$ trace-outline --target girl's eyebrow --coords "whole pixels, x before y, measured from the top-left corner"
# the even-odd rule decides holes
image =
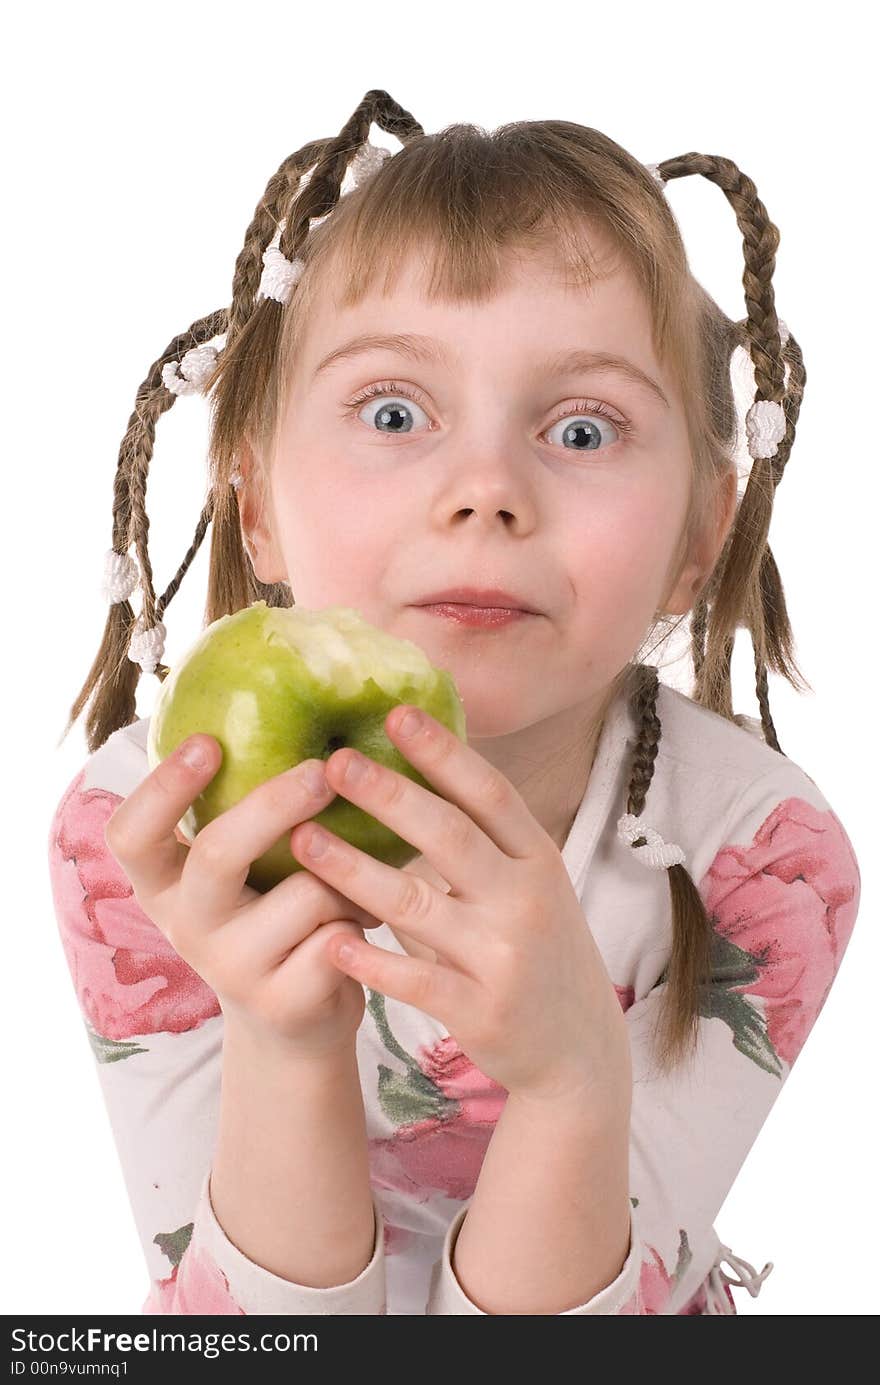
[[[334,365],[372,351],[389,351],[423,363],[449,363],[449,352],[441,342],[422,334],[399,333],[395,334],[361,334],[335,348],[322,358],[313,372],[313,380],[322,372]],[[667,409],[671,406],[658,382],[633,362],[613,353],[575,348],[561,351],[535,364],[535,369],[548,374],[603,373],[620,375],[654,395]]]

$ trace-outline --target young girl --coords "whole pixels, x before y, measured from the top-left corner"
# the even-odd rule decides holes
[[[105,588],[110,606],[103,642],[67,726],[85,709],[90,756],[54,811],[49,850],[58,925],[94,1052],[151,1280],[147,1314],[735,1314],[732,1283],[756,1295],[765,1276],[720,1243],[712,1224],[821,1010],[855,923],[861,879],[848,836],[818,787],[780,748],[768,701],[768,670],[802,690],[778,569],[767,542],[773,499],[792,445],[806,375],[797,342],[775,313],[772,279],[779,236],[751,182],[729,159],[692,153],[647,168],[602,133],[565,121],[514,122],[492,134],[461,124],[431,136],[383,90],[370,90],[340,133],[295,152],[266,185],[236,264],[231,304],[174,337],[142,383],[119,456]],[[222,764],[223,744],[200,734],[148,773],[146,719],[134,710],[140,670],[163,677],[164,614],[212,523],[206,623],[251,604],[354,607],[371,623],[412,642],[453,675],[467,713],[467,745],[425,715],[411,734],[390,702],[384,729],[431,790],[340,749],[266,782],[187,844],[176,824]],[[210,490],[190,551],[158,600],[147,543],[146,480],[158,418],[183,392],[211,394]],[[692,277],[664,184],[697,172],[724,190],[743,234],[747,318],[731,322]],[[313,818],[339,793],[403,835],[419,854],[399,871],[324,833],[325,854],[312,856]],[[643,654],[689,620],[694,672],[691,698],[663,684]],[[732,713],[729,672],[738,627],[753,639],[760,721]],[[262,895],[245,885],[250,863],[286,830],[302,870]],[[737,346],[750,354],[757,389],[744,419],[735,407],[730,366]],[[740,495],[735,448],[745,432],[751,464]],[[396,154],[369,144],[372,123],[401,141]]]

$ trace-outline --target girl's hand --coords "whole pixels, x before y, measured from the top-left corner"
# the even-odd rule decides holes
[[[300,863],[375,916],[434,950],[438,964],[395,954],[356,938],[334,938],[323,944],[326,957],[361,983],[435,1016],[484,1073],[513,1093],[550,1100],[576,1093],[601,1103],[603,1113],[618,1110],[630,1071],[629,1043],[623,1012],[555,843],[542,828],[508,779],[433,717],[415,708],[398,706],[386,717],[385,732],[406,758],[438,791],[437,795],[347,747],[334,752],[324,765],[331,787],[411,843],[452,887],[447,895],[420,878],[389,867],[314,824],[297,827],[290,848]],[[406,711],[416,711],[420,723],[414,735],[404,739],[399,729]],[[362,765],[364,776],[354,783],[344,776],[351,765]],[[307,853],[317,838],[328,844],[320,858]],[[339,953],[342,943],[352,947],[350,960]]]
[[[191,768],[181,756],[181,747],[157,766],[118,807],[105,826],[105,842],[131,882],[137,902],[184,960],[214,989],[225,1015],[258,1039],[290,1056],[320,1056],[352,1045],[365,1009],[364,988],[332,965],[325,950],[328,939],[341,935],[363,939],[363,928],[382,926],[380,921],[305,870],[295,873],[264,894],[244,884],[252,864],[292,824],[301,823],[326,807],[336,791],[313,792],[306,778],[309,767],[323,762],[307,761],[264,782],[199,832],[190,847],[175,826],[219,768],[223,751],[213,736],[191,736],[207,756],[203,769]]]

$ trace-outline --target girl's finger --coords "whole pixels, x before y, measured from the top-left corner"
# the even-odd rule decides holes
[[[292,853],[308,870],[347,899],[430,947],[464,972],[473,973],[476,965],[476,951],[481,942],[473,922],[466,917],[466,912],[477,907],[459,898],[453,899],[421,877],[385,864],[336,835],[311,823],[295,829],[291,843]],[[327,846],[318,859],[308,855],[309,847],[318,838]]]
[[[305,821],[325,808],[336,793],[324,780],[322,790],[317,790],[310,781],[311,772],[316,763],[322,767],[322,761],[307,760],[259,784],[234,805],[205,826],[197,835],[187,856],[181,885],[200,916],[221,921],[227,920],[238,904],[253,862],[283,837],[292,826]]]
[[[459,806],[500,850],[512,858],[528,859],[544,851],[549,840],[514,785],[475,750],[423,709],[399,704],[385,718],[386,732],[403,755],[446,800]],[[438,863],[439,872],[457,888],[450,874]],[[412,841],[428,858],[432,859],[419,842]],[[415,718],[414,729],[409,730],[409,715]],[[409,734],[402,733],[406,723]],[[451,859],[446,864],[453,868]]]
[[[190,852],[177,835],[177,825],[220,766],[220,747],[213,738],[199,735],[185,742],[163,761],[122,801],[105,826],[105,842],[126,874],[141,905],[178,883]],[[185,754],[194,741],[204,756],[199,766],[188,761]]]
[[[496,845],[468,813],[407,777],[348,747],[332,753],[324,769],[329,782],[336,792],[388,827],[419,850],[447,881],[459,899],[477,899],[485,897],[487,881],[495,880],[508,861]],[[294,855],[311,869],[311,861],[300,854],[318,834],[311,829],[297,833],[293,840]],[[386,909],[394,903],[387,893],[395,881],[385,878],[386,892],[375,899]],[[321,861],[317,873],[324,875]],[[404,922],[397,915],[393,922]],[[390,913],[382,915],[392,921]]]
[[[362,929],[382,927],[381,921],[306,871],[301,871],[285,879],[264,894],[258,894],[253,901],[242,906],[223,928],[223,945],[234,969],[238,958],[243,968],[256,977],[276,966],[319,925],[334,921],[347,921]]]
[[[481,1003],[480,987],[476,982],[456,971],[421,959],[400,956],[371,942],[350,937],[334,937],[326,946],[326,954],[336,967],[373,990],[416,1008],[432,1016],[448,1029],[454,1029],[456,1016],[475,1012],[475,1008]]]

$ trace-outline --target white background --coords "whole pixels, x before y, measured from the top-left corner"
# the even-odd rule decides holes
[[[3,1313],[137,1313],[149,1286],[88,1042],[56,930],[47,872],[47,830],[58,799],[87,756],[81,722],[57,744],[99,643],[106,613],[99,594],[117,455],[139,381],[172,336],[229,300],[234,262],[256,203],[281,160],[306,141],[335,134],[368,89],[382,86],[430,131],[461,120],[491,128],[513,119],[564,118],[600,128],[647,164],[694,150],[731,157],[752,179],[781,235],[774,281],[778,311],[800,340],[809,376],[792,456],[777,494],[770,541],[782,574],[800,662],[816,693],[800,696],[774,677],[770,701],[783,750],[818,783],[850,834],[864,875],[859,922],[828,1002],[715,1224],[722,1240],[755,1264],[776,1263],[757,1301],[735,1290],[739,1314],[868,1314],[876,1311],[876,975],[876,750],[869,632],[876,620],[876,403],[870,381],[876,358],[875,110],[862,6],[837,4],[830,25],[821,10],[761,2],[714,8],[685,4],[590,7],[545,3],[517,19],[506,4],[374,8],[154,3],[147,5],[35,5],[7,20],[2,97],[6,137],[4,241],[4,585],[6,604],[3,704],[6,893],[4,990]],[[208,404],[186,397],[160,421],[148,495],[155,587],[162,591],[188,547],[204,496]],[[732,317],[743,318],[743,256],[734,214],[720,190],[697,175],[667,186],[695,274]],[[166,662],[173,663],[201,629],[209,535],[169,612]],[[750,643],[737,647],[734,707],[756,716]],[[148,715],[159,682],[142,677],[137,715]],[[661,674],[687,691],[685,664]]]

